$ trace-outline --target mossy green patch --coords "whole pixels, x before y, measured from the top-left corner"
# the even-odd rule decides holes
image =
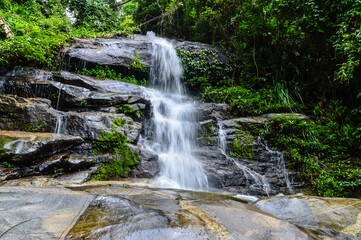
[[[113,159],[108,159],[103,162],[103,166],[97,171],[93,174],[93,178],[100,180],[105,180],[113,178],[117,179],[123,177],[127,177],[131,170],[131,166],[136,165],[140,161],[139,154],[137,150],[133,150],[127,145],[128,141],[126,136],[118,131],[118,127],[123,127],[125,120],[121,119],[117,119],[112,122],[117,126],[113,126],[110,132],[102,132],[98,140],[93,142],[94,155],[95,154],[109,153],[114,156]]]
[[[200,130],[199,132],[199,136],[197,139],[198,142],[203,145],[207,145],[210,146],[215,144],[216,140],[213,136],[214,134],[213,124],[214,123],[210,122],[209,123],[202,125]]]
[[[233,141],[233,151],[229,154],[233,157],[241,158],[245,158],[249,160],[253,160],[253,146],[254,138],[249,132],[240,130],[237,134],[237,139],[236,137]]]

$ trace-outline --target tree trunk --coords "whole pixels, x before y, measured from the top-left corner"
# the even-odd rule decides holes
[[[5,33],[7,38],[13,37],[14,35],[10,28],[9,27],[6,23],[4,19],[0,16],[0,26],[3,30]]]

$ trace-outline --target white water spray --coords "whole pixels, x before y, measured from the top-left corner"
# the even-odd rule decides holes
[[[157,180],[157,186],[174,188],[191,189],[205,189],[208,185],[207,178],[201,165],[197,158],[191,153],[195,145],[194,140],[196,136],[195,111],[192,101],[183,95],[184,92],[181,78],[183,71],[181,63],[172,44],[164,39],[153,36],[153,56],[152,67],[150,76],[152,84],[164,92],[153,89],[145,89],[145,93],[152,103],[152,110],[153,116],[152,121],[154,125],[153,140],[149,143],[144,141],[141,145],[146,149],[156,152],[159,156],[160,168],[160,175]]]

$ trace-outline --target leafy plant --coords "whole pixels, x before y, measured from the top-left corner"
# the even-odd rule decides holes
[[[77,71],[77,73],[85,75],[93,76],[98,79],[101,80],[107,79],[106,78],[134,84],[138,84],[138,82],[135,78],[134,76],[127,76],[123,77],[122,74],[118,73],[114,70],[110,69],[109,66],[103,66],[105,67],[99,66],[94,67],[96,68],[88,69],[84,68],[80,70]]]
[[[200,144],[208,146],[215,145],[213,144],[217,141],[216,140],[213,136],[214,135],[214,131],[212,122],[209,122],[209,123],[202,125],[198,134],[198,136],[197,140]]]
[[[134,57],[135,57],[134,61],[133,61],[129,64],[129,68],[132,70],[137,70],[141,72],[148,72],[148,71],[145,65],[140,62],[140,58],[136,52],[135,50],[134,53]]]
[[[133,108],[128,104],[124,104],[126,105],[118,106],[118,109],[119,113],[123,113],[132,117],[134,117],[134,116],[138,118],[140,118],[143,114],[140,109],[137,109],[133,110]]]
[[[273,117],[271,122],[262,127],[257,126],[250,130],[268,140],[271,146],[286,153],[285,157],[290,165],[301,171],[315,193],[319,195],[332,197],[339,196],[347,196],[355,193],[360,188],[361,164],[359,160],[361,142],[359,137],[355,134],[358,130],[349,125],[342,127],[337,123],[332,121],[327,122],[313,121],[307,121],[295,118]]]
[[[139,153],[128,146],[128,141],[126,135],[119,132],[119,127],[123,127],[125,121],[121,119],[117,119],[112,122],[116,125],[112,127],[111,132],[102,132],[98,140],[93,142],[94,154],[109,153],[114,155],[114,159],[109,159],[103,162],[104,165],[93,174],[93,178],[99,180],[103,180],[113,178],[127,177],[131,170],[130,166],[131,167],[139,162]]]
[[[202,99],[205,101],[209,101],[219,103],[226,103],[230,104],[231,110],[233,115],[237,116],[256,115],[264,113],[275,112],[288,112],[291,110],[299,110],[304,108],[304,106],[295,102],[286,101],[286,102],[280,100],[274,90],[270,89],[262,89],[255,91],[251,89],[247,89],[240,86],[233,87],[228,87],[214,88],[210,87],[206,89],[202,95]]]

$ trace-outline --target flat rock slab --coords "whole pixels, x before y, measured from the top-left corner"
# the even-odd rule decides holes
[[[76,192],[62,188],[43,188],[21,187],[0,187],[0,210],[1,214],[0,223],[0,239],[5,240],[23,239],[32,240],[43,240],[60,239],[68,232],[80,216],[85,210],[94,198],[92,195],[80,192]]]
[[[298,226],[305,228],[313,237],[322,239],[328,237],[334,239],[361,239],[361,199],[331,198],[327,198],[308,196],[282,196],[280,197],[266,198],[262,199],[255,203],[256,207],[275,216],[288,221]]]
[[[83,141],[82,137],[75,136],[69,136],[51,133],[37,133],[31,132],[9,131],[0,131],[0,160],[17,162],[19,163],[32,162],[40,160],[43,158],[51,156],[60,152],[66,151],[68,149],[73,146],[80,145]]]
[[[258,212],[253,208],[251,206],[239,203],[232,200],[214,200],[210,199],[201,201],[194,204],[199,210],[211,217],[217,222],[219,226],[224,226],[228,233],[223,237],[230,239],[257,239],[261,240],[266,239],[270,240],[289,239],[299,240],[304,239],[313,239],[295,226],[285,221],[283,221],[272,216],[268,216],[261,212]],[[222,228],[218,229],[212,229],[218,233],[222,233]],[[214,223],[212,226],[216,226]]]

